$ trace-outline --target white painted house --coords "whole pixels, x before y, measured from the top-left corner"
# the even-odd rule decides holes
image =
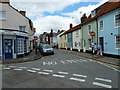
[[[33,24],[31,20],[25,16],[26,12],[24,11],[19,11],[10,5],[10,4],[9,0],[0,0],[0,59],[3,60],[11,58],[16,58],[22,55],[28,54],[32,48],[32,37],[35,32],[35,29],[33,28]]]

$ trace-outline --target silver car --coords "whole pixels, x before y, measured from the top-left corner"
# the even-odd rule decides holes
[[[48,44],[43,44],[41,48],[41,52],[43,55],[50,54],[54,54],[54,51],[52,47]]]

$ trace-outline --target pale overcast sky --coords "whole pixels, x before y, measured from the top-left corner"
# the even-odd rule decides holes
[[[57,29],[64,30],[68,30],[69,28],[69,24],[72,23],[73,23],[73,27],[74,26],[80,23],[80,18],[85,12],[88,16],[90,13],[90,12],[100,5],[104,3],[109,0],[10,0],[12,6],[19,10],[25,10],[27,13],[27,17],[29,17],[33,22],[36,29],[36,35],[39,35],[43,33],[44,32],[50,32],[51,28],[52,29],[55,31],[59,30]]]

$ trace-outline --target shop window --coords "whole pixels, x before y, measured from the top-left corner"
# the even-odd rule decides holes
[[[0,36],[0,56],[2,56],[2,38]]]
[[[116,36],[116,49],[120,49],[120,36]]]
[[[115,27],[118,28],[120,27],[120,14],[116,14],[118,15],[115,15]]]
[[[17,39],[17,54],[19,55],[20,54],[24,54],[24,39]]]

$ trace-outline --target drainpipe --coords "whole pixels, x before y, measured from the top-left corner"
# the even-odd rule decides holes
[[[98,38],[99,40],[98,35],[98,23],[96,18],[96,22],[97,30],[97,36],[96,34],[97,40],[97,46],[98,44]]]

